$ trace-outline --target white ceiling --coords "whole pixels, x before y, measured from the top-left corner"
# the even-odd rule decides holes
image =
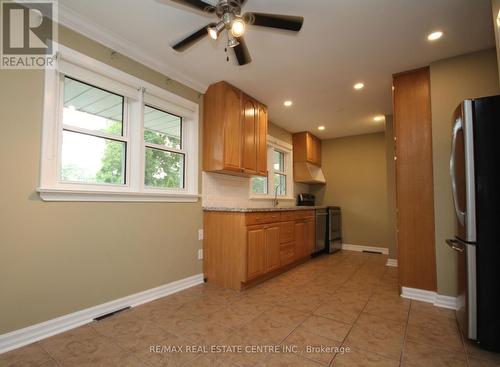
[[[433,61],[495,46],[494,41],[490,0],[248,0],[244,10],[305,16],[304,26],[299,34],[257,27],[249,27],[245,37],[253,59],[251,64],[241,67],[236,65],[232,53],[230,64],[225,61],[224,42],[211,41],[208,37],[184,53],[177,53],[170,48],[171,44],[213,20],[197,12],[166,0],[59,0],[62,7],[81,18],[81,25],[86,24],[126,41],[133,49],[134,55],[143,55],[145,59],[159,61],[197,84],[206,86],[220,80],[226,80],[268,105],[271,121],[292,132],[307,130],[313,131],[322,139],[384,130],[384,122],[373,122],[374,115],[391,114],[391,74],[427,65]],[[427,42],[426,35],[437,28],[446,34],[441,40],[434,43]],[[352,85],[361,80],[367,85],[362,92],[354,91]],[[295,103],[291,108],[284,108],[283,101],[289,99]],[[315,129],[320,125],[326,125],[326,130],[322,133]]]

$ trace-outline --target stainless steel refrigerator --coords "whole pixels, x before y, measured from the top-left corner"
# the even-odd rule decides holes
[[[468,339],[476,340],[482,347],[500,352],[500,96],[490,97],[464,101],[456,110],[453,117],[450,171],[456,222],[456,230],[455,237],[446,241],[457,254],[458,267],[459,305],[457,317],[463,333]]]

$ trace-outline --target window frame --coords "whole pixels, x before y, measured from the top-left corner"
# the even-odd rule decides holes
[[[198,151],[199,105],[186,99],[64,46],[60,44],[56,69],[45,69],[44,108],[42,134],[40,181],[37,189],[43,201],[109,201],[154,202],[197,202],[200,196],[198,190],[199,173],[198,168]],[[64,80],[65,76],[124,97],[123,132],[122,137],[100,132],[89,131],[85,134],[126,142],[125,167],[125,184],[104,184],[61,181],[61,156],[63,127],[62,118],[64,103]],[[145,104],[182,118],[182,148],[184,156],[184,188],[180,189],[149,187],[145,185],[145,151],[146,143],[144,139],[144,108]],[[81,130],[70,126],[70,131]],[[177,150],[169,148],[164,150]]]
[[[293,149],[292,145],[288,143],[268,135],[267,140],[268,140],[267,153],[268,157],[267,162],[268,169],[267,180],[267,194],[261,194],[253,192],[252,187],[252,180],[250,180],[249,191],[250,192],[249,196],[251,200],[274,200],[274,177],[275,173],[282,174],[286,177],[286,182],[285,195],[278,195],[277,197],[281,200],[295,200],[293,186]],[[284,154],[284,172],[276,171],[274,168],[274,151],[276,150]]]

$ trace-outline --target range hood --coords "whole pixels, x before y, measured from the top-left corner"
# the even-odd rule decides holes
[[[294,162],[294,181],[299,183],[314,184],[325,184],[326,180],[321,167],[312,164],[307,162]]]

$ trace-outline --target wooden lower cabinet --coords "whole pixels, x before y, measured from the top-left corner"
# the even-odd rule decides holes
[[[295,253],[297,258],[304,256],[307,238],[306,237],[306,223],[303,221],[299,221],[297,222],[296,222],[294,227],[295,241]]]
[[[314,252],[316,240],[316,225],[315,218],[308,218],[306,222],[306,253],[310,254]]]
[[[294,212],[257,212],[249,213],[209,211],[204,212],[204,274],[207,282],[228,288],[240,290],[250,284],[280,272],[295,263],[299,263],[309,259],[312,252],[315,240],[315,218],[313,209]]]
[[[264,227],[257,227],[259,228],[248,229],[247,236],[247,272],[246,279],[249,280],[254,278],[264,273],[266,265],[266,231]]]
[[[280,229],[279,225],[269,226],[249,227],[247,231],[247,274],[246,279],[249,280],[253,279],[267,272],[272,271],[280,267]]]
[[[269,272],[275,270],[279,268],[281,264],[280,259],[280,228],[279,224],[265,229],[265,272]]]
[[[296,222],[294,227],[295,231],[296,245],[295,251],[298,259],[305,256],[309,255],[313,252],[314,248],[315,240],[315,218],[308,218],[303,220]]]
[[[295,248],[295,244],[296,243],[292,242],[291,243],[281,244],[280,249],[280,264],[281,266],[285,266],[290,264],[294,262],[296,258]]]

